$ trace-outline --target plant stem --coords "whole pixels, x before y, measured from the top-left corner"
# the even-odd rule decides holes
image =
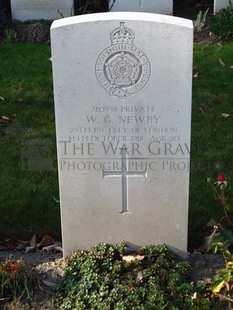
[[[210,184],[213,190],[217,196],[217,199],[219,199],[222,205],[224,210],[225,216],[228,222],[231,226],[233,226],[233,222],[230,219],[228,215],[227,211],[229,211],[229,206],[227,205],[225,196],[224,187],[223,189],[219,189],[221,190],[221,194],[220,195],[216,188],[213,184]]]

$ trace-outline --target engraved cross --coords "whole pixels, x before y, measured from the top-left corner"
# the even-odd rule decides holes
[[[134,177],[142,177],[146,178],[147,176],[147,169],[146,169],[142,171],[134,171],[128,170],[128,162],[126,157],[127,155],[127,149],[128,148],[125,147],[121,148],[121,170],[117,171],[111,171],[103,169],[102,171],[103,173],[103,178],[108,177],[121,177],[121,181],[122,201],[122,211],[119,213],[123,214],[130,213],[130,212],[128,208],[128,178],[129,176]]]

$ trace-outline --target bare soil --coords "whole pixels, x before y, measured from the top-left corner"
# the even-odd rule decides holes
[[[36,280],[37,286],[36,284],[35,292],[33,297],[33,301],[27,300],[15,301],[6,303],[6,300],[0,298],[0,309],[9,310],[42,310],[40,309],[46,310],[60,309],[55,307],[52,289],[59,281],[63,275],[66,264],[66,262],[63,258],[61,253],[52,253],[39,250],[36,251],[27,253],[27,254],[21,251],[0,251],[0,264],[6,260],[6,258],[10,258],[13,260],[17,260],[23,258],[30,268]]]

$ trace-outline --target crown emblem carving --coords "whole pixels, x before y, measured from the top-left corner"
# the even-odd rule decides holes
[[[120,22],[120,26],[112,31],[110,34],[110,37],[112,44],[117,44],[122,43],[129,44],[133,44],[135,37],[135,33],[129,28],[124,26],[125,23],[124,22]]]
[[[111,42],[111,45],[103,50],[97,59],[95,67],[96,78],[101,86],[108,92],[110,96],[115,96],[119,98],[124,99],[133,95],[145,87],[150,78],[151,68],[149,60],[144,52],[134,45],[134,41],[136,37],[135,32],[129,28],[125,26],[125,22],[117,21],[118,26],[112,30],[109,34]]]

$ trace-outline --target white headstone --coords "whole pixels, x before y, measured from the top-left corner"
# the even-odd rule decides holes
[[[110,0],[109,5],[111,12],[124,11],[131,11],[142,12],[155,13],[171,15],[173,14],[173,0],[122,0]]]
[[[230,1],[228,0],[214,0],[214,14],[218,13],[221,9],[225,8],[229,5]]]
[[[20,21],[31,20],[35,19],[36,20],[42,19],[49,20],[53,20],[58,19],[64,17],[70,17],[73,13],[73,0],[11,0],[11,4],[12,18]]]
[[[53,22],[51,30],[56,121],[63,244],[65,257],[77,249],[86,249],[100,242],[115,243],[125,240],[138,246],[165,243],[183,252],[187,251],[187,234],[188,214],[191,105],[193,26],[191,21],[170,16],[142,13],[101,13],[69,18]]]

